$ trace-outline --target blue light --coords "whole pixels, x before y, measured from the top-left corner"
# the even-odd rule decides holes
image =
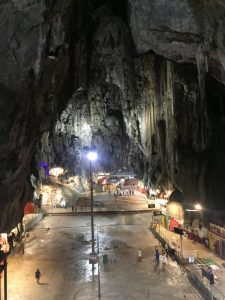
[[[41,162],[40,165],[40,167],[44,168],[47,176],[50,176],[49,169],[47,163],[43,162]]]
[[[41,161],[40,166],[44,168],[45,167],[48,165],[44,162],[42,162]]]

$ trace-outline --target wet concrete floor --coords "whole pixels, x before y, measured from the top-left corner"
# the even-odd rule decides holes
[[[91,221],[90,216],[46,216],[37,227],[30,232],[30,236],[26,238],[25,255],[16,255],[9,258],[8,263],[8,300],[93,300],[98,299],[111,300],[115,299],[120,300],[134,299],[138,300],[153,299],[151,300],[166,299],[176,300],[181,299],[201,299],[189,282],[186,275],[178,265],[171,260],[167,265],[166,270],[162,272],[162,267],[156,268],[154,253],[154,249],[158,242],[152,235],[148,229],[151,218],[151,213],[147,214],[117,215],[98,216],[94,217],[95,229],[95,248],[99,253],[99,264],[94,265],[94,271],[88,260],[88,256],[91,251]],[[34,273],[38,267],[41,272],[41,285],[36,284]],[[142,251],[143,261],[137,262],[138,249]],[[103,254],[108,254],[108,264],[103,264]]]

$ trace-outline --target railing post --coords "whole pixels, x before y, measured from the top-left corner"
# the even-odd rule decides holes
[[[213,284],[211,284],[211,300],[213,300]]]
[[[101,299],[101,292],[100,277],[100,264],[99,249],[99,241],[98,226],[97,229],[97,242],[98,258],[98,299]]]

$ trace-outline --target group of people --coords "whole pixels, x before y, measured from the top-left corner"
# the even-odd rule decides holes
[[[162,263],[162,270],[165,271],[166,265],[167,264],[168,252],[169,249],[167,244],[166,244],[164,249],[161,250],[161,255],[157,246],[155,246],[155,253],[156,263],[156,267],[154,268],[158,268],[160,265],[160,259]]]
[[[170,250],[167,244],[165,244],[164,249],[161,250],[161,254],[158,248],[158,246],[155,246],[155,257],[156,261],[155,270],[160,266],[160,261],[162,264],[162,270],[165,271],[168,260],[169,254],[172,254],[168,251]],[[138,249],[137,262],[142,262],[142,251]]]
[[[169,248],[167,244],[166,243],[164,249],[161,250],[161,255],[157,245],[156,247],[155,245],[155,254],[156,264],[155,269],[159,267],[160,265],[160,259],[162,263],[162,270],[165,271],[167,262],[168,260],[169,252]],[[38,284],[40,284],[41,273],[39,269],[37,269],[35,273],[35,277]],[[137,260],[138,262],[142,262],[142,258],[143,258],[141,250],[138,250]]]

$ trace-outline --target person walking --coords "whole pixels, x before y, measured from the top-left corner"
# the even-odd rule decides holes
[[[162,256],[162,270],[165,271],[165,269],[167,262],[167,258],[165,252]]]
[[[35,273],[35,277],[38,284],[40,284],[40,281],[41,273],[39,269],[37,269],[37,271]]]
[[[165,250],[167,256],[168,258],[169,252],[169,248],[167,244],[165,244],[165,248],[164,246]]]
[[[174,245],[173,247],[173,244],[170,250],[170,254],[173,261],[175,259],[176,251]]]
[[[160,254],[158,248],[157,250],[156,248],[155,253],[156,262],[159,264],[160,260]]]
[[[142,251],[140,249],[138,252],[138,262],[142,262]]]
[[[155,272],[159,267],[160,265],[160,254],[158,249],[157,248],[156,246],[155,251],[155,255],[156,261],[154,269]]]

